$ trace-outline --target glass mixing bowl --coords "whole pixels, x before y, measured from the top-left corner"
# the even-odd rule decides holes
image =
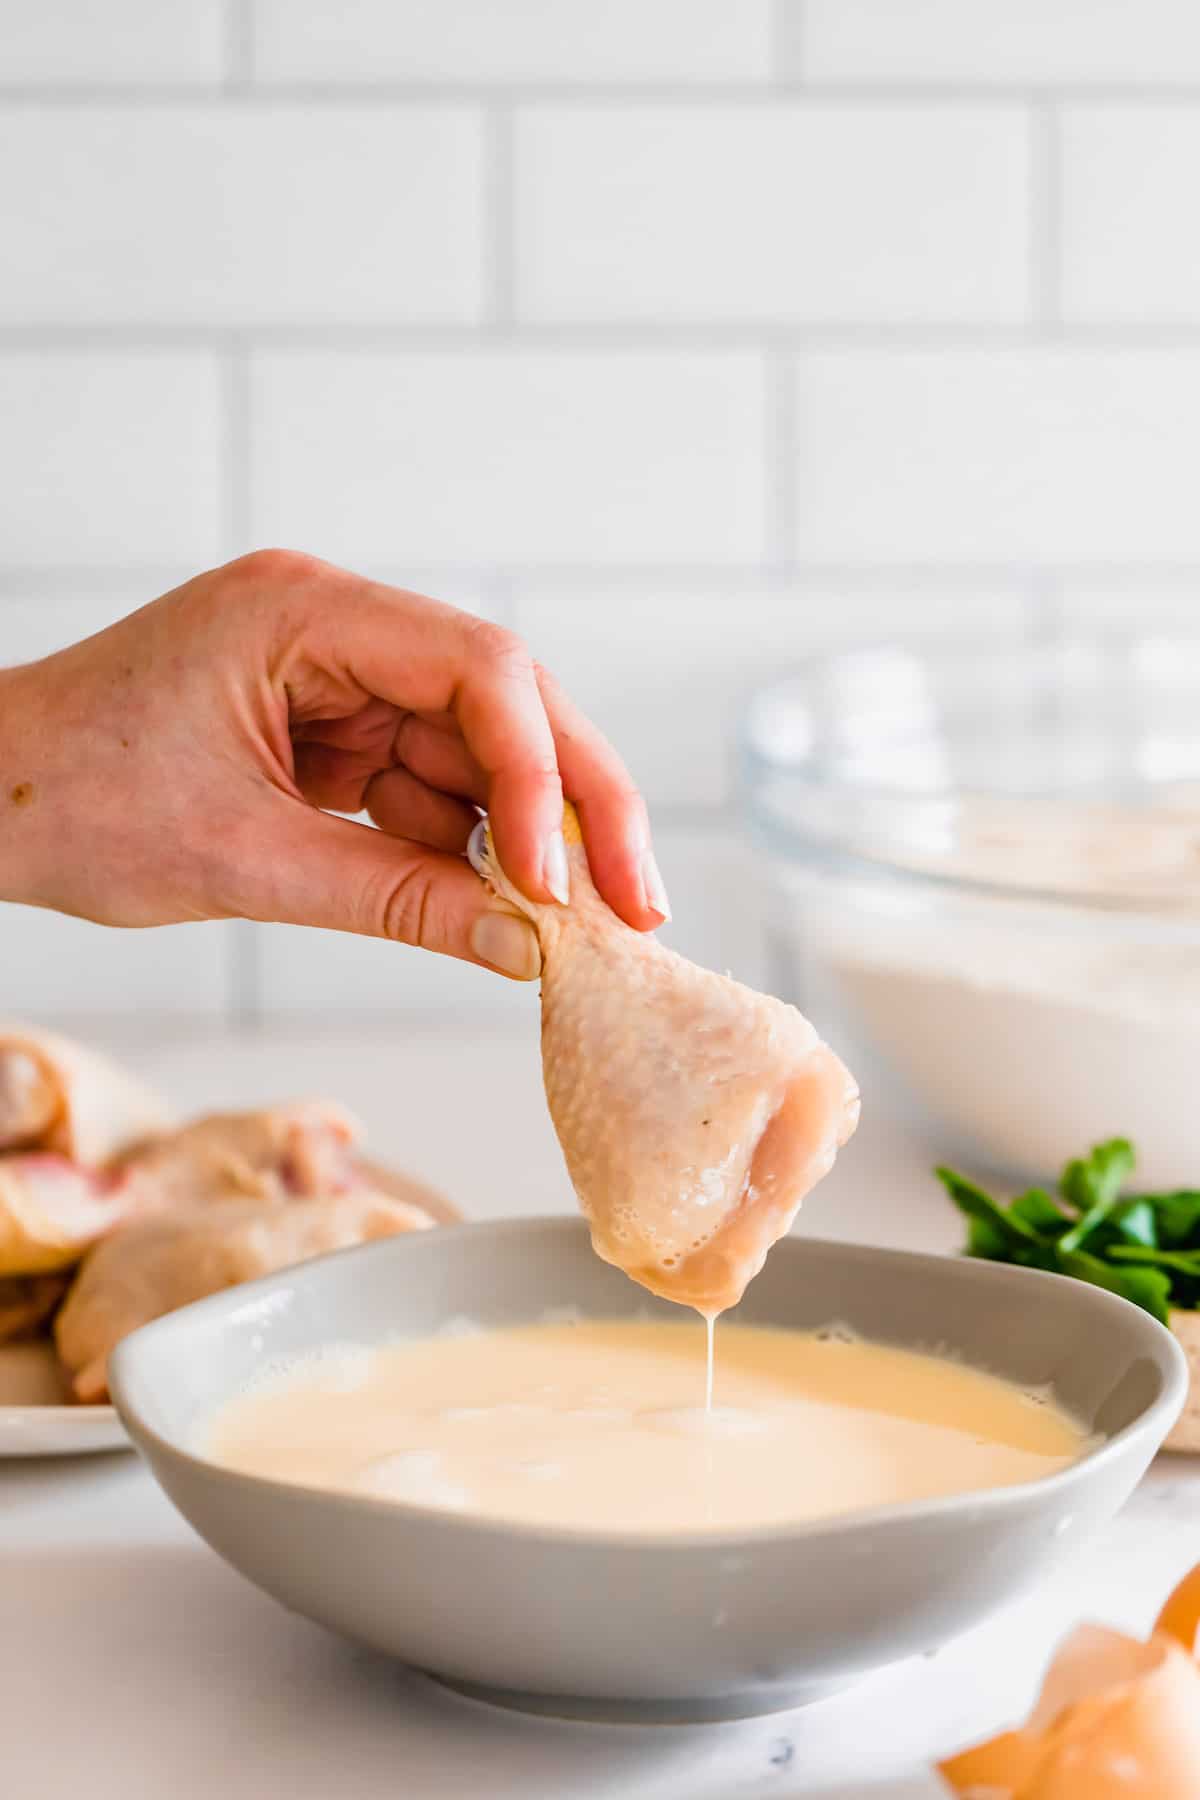
[[[1066,1159],[1107,1136],[1130,1136],[1138,1151],[1138,1180],[1147,1187],[1200,1186],[1200,640],[1108,639],[1006,649],[965,643],[929,650],[892,647],[821,659],[752,697],[742,722],[742,796],[768,868],[768,917],[782,991],[801,1005],[860,1075],[866,1094],[885,1083],[926,1116],[946,1152],[1013,1175],[1051,1177]]]

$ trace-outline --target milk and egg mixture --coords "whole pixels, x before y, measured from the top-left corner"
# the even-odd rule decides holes
[[[723,1532],[802,1521],[877,1505],[1027,1481],[1068,1465],[1087,1447],[1084,1429],[1044,1397],[940,1357],[873,1344],[839,1331],[812,1333],[728,1323],[721,1328],[715,1404],[705,1410],[705,1332],[698,1322],[620,1320],[553,1323],[445,1334],[371,1350],[350,1347],[303,1359],[228,1403],[206,1427],[202,1451],[222,1464],[269,1477],[538,1525],[602,1531]]]

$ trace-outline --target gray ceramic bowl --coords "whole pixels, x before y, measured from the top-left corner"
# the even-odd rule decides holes
[[[1141,1310],[1086,1284],[1011,1267],[800,1239],[781,1241],[736,1314],[747,1321],[814,1328],[838,1320],[875,1339],[909,1347],[945,1346],[975,1365],[1028,1384],[1045,1384],[1107,1439],[1068,1470],[1026,1485],[898,1506],[784,1530],[771,1527],[733,1537],[594,1535],[513,1526],[407,1504],[323,1492],[224,1470],[193,1453],[194,1428],[268,1359],[332,1342],[428,1333],[456,1314],[490,1325],[534,1321],[550,1307],[571,1305],[600,1318],[647,1309],[677,1317],[594,1256],[577,1220],[524,1220],[415,1234],[332,1256],[187,1307],[132,1334],[113,1357],[112,1392],[130,1434],[179,1510],[222,1557],[289,1608],[461,1686],[510,1703],[581,1716],[728,1717],[780,1708],[848,1684],[867,1671],[943,1644],[1021,1589],[1124,1502],[1175,1418],[1186,1390],[1185,1359],[1172,1337]]]

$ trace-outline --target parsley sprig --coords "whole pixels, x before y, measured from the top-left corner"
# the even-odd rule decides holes
[[[1138,1305],[1166,1324],[1170,1309],[1200,1309],[1200,1192],[1186,1189],[1156,1194],[1124,1192],[1136,1165],[1135,1151],[1127,1139],[1115,1138],[1095,1146],[1087,1156],[1069,1161],[1059,1179],[1056,1193],[1034,1186],[1004,1204],[968,1178],[944,1166],[935,1172],[967,1221],[966,1255],[1052,1271],[1104,1286]]]

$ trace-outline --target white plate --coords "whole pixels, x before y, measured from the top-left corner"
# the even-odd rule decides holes
[[[45,1344],[0,1346],[0,1458],[88,1454],[132,1447],[112,1405],[83,1406],[66,1404],[62,1381],[52,1350]]]

